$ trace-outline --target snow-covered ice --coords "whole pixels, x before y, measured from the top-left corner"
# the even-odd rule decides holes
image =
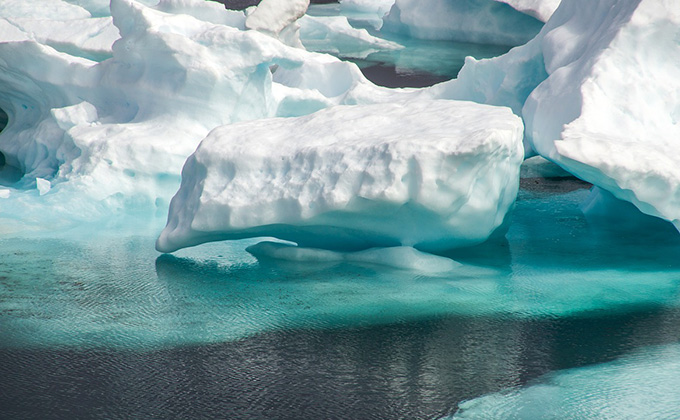
[[[455,101],[424,101],[379,105],[336,107],[304,117],[266,120],[224,126],[212,131],[186,163],[182,173],[182,186],[171,202],[168,223],[157,242],[157,250],[168,252],[209,241],[262,236],[274,236],[307,247],[343,250],[355,250],[381,246],[411,246],[424,251],[441,250],[482,242],[501,224],[517,193],[520,163],[523,157],[521,120],[508,109]]]
[[[249,12],[227,11],[220,4],[196,0],[57,0],[32,3],[10,0],[0,3],[0,106],[10,118],[0,137],[3,165],[22,176],[9,200],[3,200],[3,214],[18,217],[40,207],[35,200],[77,218],[92,219],[101,209],[142,208],[164,211],[179,182],[180,168],[202,139],[214,128],[241,121],[275,117],[298,117],[339,105],[393,104],[408,101],[461,100],[506,107],[525,120],[525,155],[539,154],[621,199],[630,201],[642,211],[680,225],[680,179],[675,150],[679,117],[678,12],[670,0],[565,0],[552,15],[559,1],[509,0],[471,0],[453,5],[444,1],[418,2],[403,0],[369,3],[359,0],[344,0],[339,7],[377,16],[387,13],[393,29],[424,37],[451,38],[462,32],[469,39],[515,44],[539,35],[503,56],[485,60],[468,58],[457,79],[425,89],[386,89],[368,82],[357,66],[326,54],[310,53],[288,37],[300,27],[307,40],[334,54],[356,57],[401,47],[355,27],[344,17],[303,16],[308,1],[285,3],[269,0]],[[22,198],[27,188],[44,192],[39,198]],[[394,105],[375,105],[374,112],[381,115]]]
[[[530,15],[543,22],[547,22],[559,5],[562,0],[495,0],[500,2],[507,3],[515,9],[523,13]]]
[[[611,192],[616,197],[633,203],[643,212],[672,222],[680,230],[680,160],[677,153],[680,142],[680,42],[680,9],[672,0],[606,1],[565,0],[549,22],[542,38],[542,54],[549,77],[531,93],[522,112],[525,120],[528,138],[537,152],[556,162],[575,175]]]

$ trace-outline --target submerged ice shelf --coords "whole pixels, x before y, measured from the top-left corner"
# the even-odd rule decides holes
[[[318,262],[281,260],[260,254],[258,261],[243,250],[257,241],[216,242],[158,257],[152,247],[153,229],[146,235],[110,234],[95,241],[87,228],[80,239],[71,232],[61,238],[43,234],[30,239],[5,239],[0,242],[3,263],[12,269],[11,277],[0,282],[0,342],[4,347],[97,346],[120,348],[164,347],[186,343],[200,344],[237,340],[268,331],[298,329],[322,329],[363,325],[380,325],[451,316],[509,319],[563,319],[591,314],[615,314],[645,308],[680,308],[680,261],[680,240],[671,225],[645,218],[643,228],[617,223],[590,223],[578,206],[590,192],[572,179],[532,178],[522,190],[506,238],[498,238],[479,246],[448,253],[444,256],[460,263],[454,270],[436,273],[391,268],[366,261],[325,258]]]
[[[670,344],[641,349],[612,362],[552,373],[536,380],[528,386],[508,392],[487,395],[462,403],[457,413],[446,419],[450,420],[477,419],[523,419],[554,418],[572,419],[675,418],[680,404],[680,397],[677,392],[680,369],[680,344]]]

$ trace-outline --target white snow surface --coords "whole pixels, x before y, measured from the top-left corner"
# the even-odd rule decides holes
[[[680,230],[680,59],[680,9],[673,0],[590,1],[584,0],[565,0],[552,18],[542,40],[543,57],[549,77],[530,94],[522,113],[526,122],[527,134],[537,152],[579,177],[607,190],[618,198],[631,202],[643,212],[672,222]]]
[[[381,105],[334,107],[305,117],[262,120],[220,127],[212,131],[184,165],[181,188],[171,202],[168,222],[157,242],[158,251],[168,252],[209,241],[249,237],[270,236],[295,242],[304,247],[343,250],[355,250],[381,246],[411,246],[424,251],[441,250],[482,242],[501,224],[517,193],[520,165],[523,157],[521,120],[508,109],[458,101],[424,101]]]
[[[276,38],[247,28],[245,13],[224,10],[220,4],[199,0],[5,0],[0,3],[0,107],[9,115],[9,123],[0,135],[0,149],[7,164],[0,169],[0,178],[8,173],[24,175],[3,201],[1,218],[5,227],[27,219],[48,226],[69,218],[90,220],[103,213],[141,209],[164,212],[179,183],[179,172],[186,158],[212,129],[225,124],[271,117],[297,117],[338,105],[358,105],[451,99],[508,107],[525,121],[525,155],[539,154],[645,212],[674,223],[680,230],[680,177],[677,152],[679,110],[679,10],[672,0],[564,0],[534,39],[500,57],[484,60],[468,58],[457,79],[425,89],[388,89],[375,86],[364,78],[356,65],[286,45]],[[398,0],[400,16],[391,15],[398,30],[418,29],[422,20],[435,39],[462,29],[452,18],[465,24],[491,17],[485,28],[494,41],[506,24],[528,18],[494,1],[465,0],[452,11],[448,2]],[[284,31],[304,22],[323,44],[337,46],[335,53],[361,57],[369,51],[395,47],[335,19],[297,19],[298,12],[274,16]],[[511,7],[542,19],[557,1],[507,0]],[[366,8],[371,5],[361,0],[344,0],[340,7]],[[388,1],[371,3],[375,14],[386,7]]]
[[[515,9],[523,13],[530,15],[543,22],[547,22],[559,5],[562,0],[494,0],[496,1],[509,4],[511,6]]]

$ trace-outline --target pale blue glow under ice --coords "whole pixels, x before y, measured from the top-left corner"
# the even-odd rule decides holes
[[[4,274],[0,280],[0,342],[3,347],[43,346],[120,347],[147,347],[235,340],[266,331],[295,328],[323,328],[391,323],[451,315],[513,317],[519,318],[566,317],[596,311],[610,313],[648,305],[671,307],[680,306],[680,263],[677,258],[680,246],[676,231],[668,223],[637,230],[589,223],[578,208],[588,191],[582,189],[563,194],[523,190],[511,220],[506,239],[497,239],[475,248],[453,252],[450,256],[464,265],[440,276],[353,262],[301,263],[265,259],[259,262],[243,249],[257,241],[218,242],[180,251],[175,255],[160,255],[153,250],[153,240],[162,220],[154,220],[146,232],[138,227],[94,234],[88,229],[24,238],[5,238],[0,241],[0,265]]]

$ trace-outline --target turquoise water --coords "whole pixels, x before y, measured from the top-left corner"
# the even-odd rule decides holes
[[[616,225],[599,227],[588,222],[578,207],[587,195],[587,189],[581,188],[563,194],[523,189],[506,236],[467,250],[451,251],[449,256],[464,265],[450,273],[436,275],[351,263],[301,263],[270,260],[258,261],[243,250],[256,240],[214,243],[162,256],[152,248],[160,224],[153,220],[145,234],[118,231],[95,234],[89,229],[25,238],[0,239],[0,265],[4,274],[0,286],[0,347],[67,346],[142,347],[235,340],[266,331],[295,328],[323,328],[403,322],[449,315],[532,318],[577,316],[594,311],[622,311],[642,305],[677,306],[680,283],[680,239],[671,225],[659,224],[643,230]]]
[[[365,21],[365,16],[350,14],[346,16],[353,27],[367,30],[371,35],[397,43],[405,47],[401,49],[374,52],[362,59],[338,56],[343,59],[355,62],[369,80],[379,85],[390,87],[423,87],[456,78],[468,55],[478,59],[494,57],[506,53],[511,47],[491,44],[480,44],[451,41],[421,40],[402,35],[377,30]],[[315,16],[336,16],[341,14],[339,4],[311,5],[308,14]],[[332,52],[335,46],[316,40],[306,40],[303,35],[302,41],[309,50],[324,52]]]
[[[182,418],[192,406],[197,418],[228,412],[230,418],[438,418],[457,413],[464,418],[537,418],[607,418],[614,418],[623,412],[658,414],[657,419],[680,408],[677,400],[668,395],[659,406],[645,404],[644,393],[661,394],[673,388],[679,359],[676,346],[680,340],[680,237],[670,225],[645,220],[631,224],[587,219],[578,207],[588,194],[588,186],[574,179],[525,179],[505,235],[474,248],[452,252],[448,256],[464,264],[453,272],[437,275],[351,263],[298,263],[256,259],[243,250],[255,241],[214,243],[163,256],[152,250],[155,237],[163,222],[152,218],[146,225],[100,231],[88,226],[76,230],[7,237],[0,240],[0,378],[0,405],[11,418],[43,418],[52,405],[61,409],[53,418],[80,416]],[[633,407],[617,409],[623,395],[641,395]]]

